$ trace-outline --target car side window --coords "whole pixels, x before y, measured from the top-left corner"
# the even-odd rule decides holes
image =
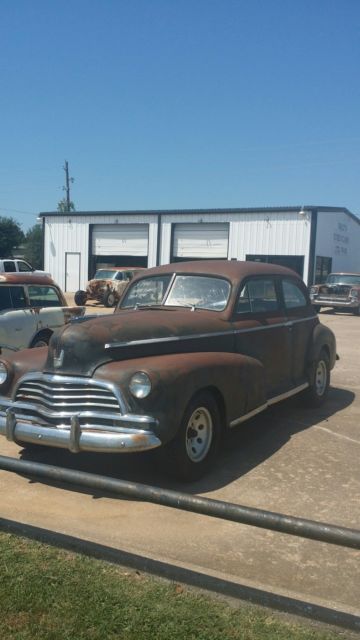
[[[31,266],[27,263],[24,261],[18,261],[18,266],[19,272],[31,272],[32,270]]]
[[[28,293],[30,301],[30,306],[35,307],[57,307],[62,306],[62,302],[57,291],[54,287],[46,286],[32,285],[28,285]]]
[[[25,295],[24,288],[20,286],[0,286],[0,311],[11,309],[21,309],[27,306]]]
[[[286,309],[290,309],[302,307],[307,306],[307,301],[305,296],[299,287],[293,281],[287,280],[283,280],[282,285],[284,301]]]
[[[4,271],[7,272],[16,272],[16,266],[14,262],[12,261],[4,261]]]
[[[280,307],[279,301],[277,297],[276,288],[274,280],[270,278],[255,278],[246,283],[240,292],[236,307],[236,314],[251,313],[271,312],[278,310]]]

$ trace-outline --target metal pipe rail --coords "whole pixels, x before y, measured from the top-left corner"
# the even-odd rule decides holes
[[[336,545],[360,550],[360,531],[330,524],[239,505],[192,495],[186,493],[163,489],[138,483],[115,479],[82,471],[69,470],[56,466],[33,462],[18,460],[10,457],[0,456],[0,469],[54,480],[58,482],[66,482],[97,490],[101,490],[134,499],[140,500],[221,519],[266,529]]]

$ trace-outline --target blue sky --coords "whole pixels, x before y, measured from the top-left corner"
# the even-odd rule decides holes
[[[71,175],[75,178],[71,194],[77,210],[100,210],[280,206],[304,204],[343,206],[360,215],[360,0],[61,0],[0,0],[0,77],[1,83],[0,214],[14,217],[26,229],[35,223],[38,212],[55,210],[64,193],[64,161],[68,159]]]

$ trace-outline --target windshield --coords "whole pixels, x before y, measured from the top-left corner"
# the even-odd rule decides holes
[[[127,293],[121,304],[121,308],[128,308],[136,306],[151,306],[156,305],[190,307],[220,311],[224,310],[227,304],[230,292],[230,283],[222,278],[214,277],[191,275],[177,275],[173,278],[172,274],[168,274],[161,276],[157,276],[145,278],[136,282],[129,288]]]
[[[360,285],[360,275],[350,275],[334,274],[330,274],[326,280],[326,284],[341,284],[356,285]]]
[[[99,269],[101,270],[97,270],[95,274],[94,279],[98,280],[99,279],[114,279],[117,273],[117,271],[113,270]]]

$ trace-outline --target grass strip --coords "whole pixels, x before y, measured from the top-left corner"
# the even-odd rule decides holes
[[[346,631],[328,632],[284,621],[278,616],[258,607],[241,605],[234,607],[225,602],[198,593],[194,590],[82,555],[62,550],[10,534],[0,532],[0,640],[121,640],[185,640],[333,640],[346,637]]]

